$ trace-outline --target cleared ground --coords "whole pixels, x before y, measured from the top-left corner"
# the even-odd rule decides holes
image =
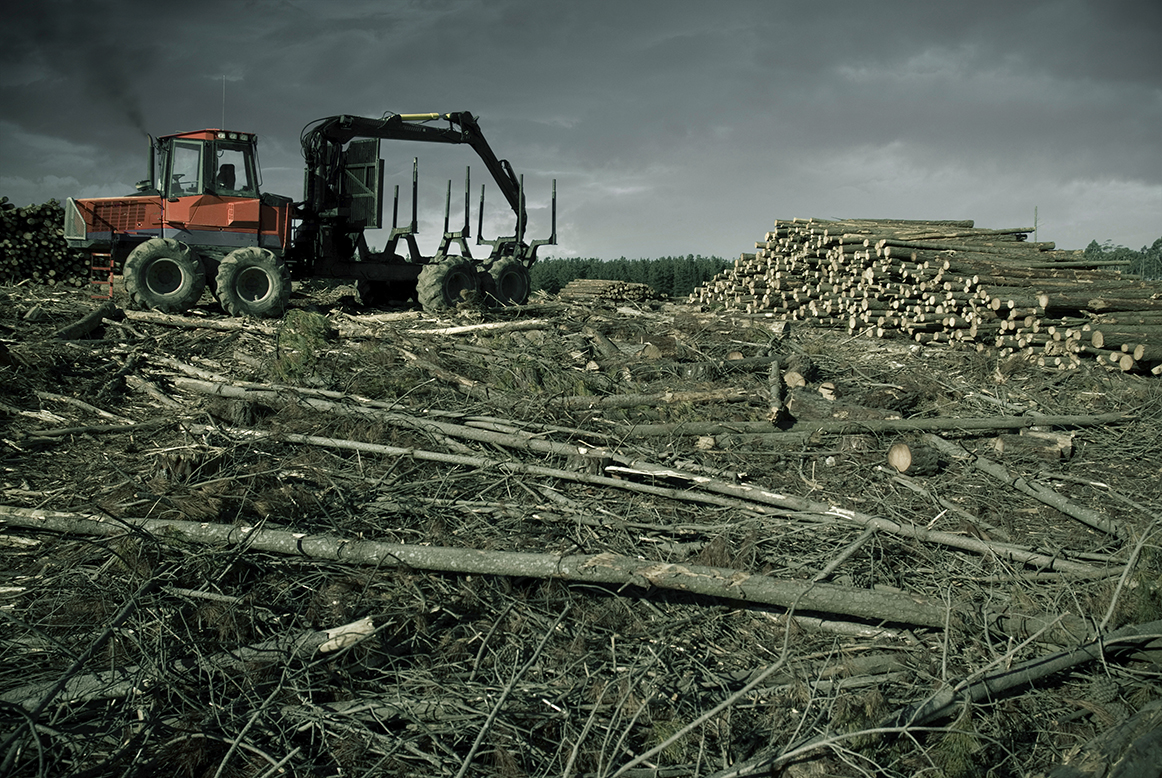
[[[343,288],[299,288],[283,321],[248,324],[225,318],[209,299],[187,318],[115,311],[88,334],[55,335],[99,306],[86,291],[0,287],[0,620],[0,738],[11,775],[278,775],[717,776],[750,774],[1021,775],[1047,771],[1096,737],[1122,733],[1119,756],[1157,709],[1161,563],[1162,382],[1084,362],[1074,370],[1049,372],[1018,357],[867,337],[666,303],[541,299],[521,309],[485,312],[469,305],[439,319],[410,310],[357,310]],[[934,470],[913,477],[888,468],[887,451],[897,442],[937,451]]]

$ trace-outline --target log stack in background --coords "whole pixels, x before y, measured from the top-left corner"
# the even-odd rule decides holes
[[[657,292],[648,284],[613,280],[580,278],[570,281],[561,290],[559,294],[563,297],[576,300],[590,300],[611,302],[626,301],[644,301],[658,298]]]
[[[1119,264],[1087,261],[1082,251],[1055,251],[1053,243],[1027,241],[1032,228],[977,229],[971,221],[848,220],[796,219],[778,221],[752,254],[743,254],[735,265],[694,291],[689,302],[813,324],[879,337],[906,337],[921,343],[963,344],[980,350],[995,349],[1003,356],[1021,354],[1049,368],[1070,369],[1089,356],[1116,370],[1162,373],[1162,286],[1120,273]]]
[[[0,201],[0,285],[30,281],[38,284],[82,287],[89,285],[90,259],[85,253],[68,248],[63,237],[63,208],[57,200],[51,200],[43,204],[17,207],[4,196]]]

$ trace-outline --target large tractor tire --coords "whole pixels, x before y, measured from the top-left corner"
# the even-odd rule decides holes
[[[531,288],[531,280],[528,268],[518,259],[514,257],[508,257],[498,261],[489,269],[488,274],[490,281],[488,285],[488,293],[498,305],[522,305],[528,301]]]
[[[232,316],[275,317],[281,316],[286,309],[291,291],[291,283],[289,271],[284,261],[266,249],[255,247],[238,248],[226,256],[219,265],[216,281],[216,291],[218,299],[224,310]]]
[[[417,281],[417,298],[423,309],[429,312],[439,312],[460,303],[473,301],[479,297],[479,282],[475,269],[469,261],[457,259],[449,259],[439,262],[426,265],[421,271]]]
[[[207,285],[203,265],[197,254],[188,246],[176,240],[167,238],[151,238],[133,249],[127,257],[123,267],[123,277],[130,308],[141,310],[156,310],[166,313],[178,313],[190,310],[198,301]]]

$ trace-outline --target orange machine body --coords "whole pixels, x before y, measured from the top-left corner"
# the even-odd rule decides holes
[[[259,246],[281,255],[289,245],[292,208],[289,198],[260,194],[255,135],[214,129],[208,129],[160,137],[151,144],[149,179],[138,184],[139,194],[120,197],[69,199],[65,206],[65,238],[72,247],[109,250],[122,257],[136,245],[152,237],[174,238],[207,254],[225,254],[240,247]]]

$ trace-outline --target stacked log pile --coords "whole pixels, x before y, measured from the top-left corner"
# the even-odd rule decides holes
[[[4,196],[0,201],[0,283],[18,283],[24,281],[47,285],[85,286],[89,279],[89,258],[85,253],[69,248],[63,238],[63,209],[58,201],[52,199],[46,203],[17,207]]]
[[[643,301],[657,298],[658,294],[649,284],[612,280],[579,278],[571,281],[561,289],[560,296],[575,300],[626,301]]]
[[[1162,375],[1162,285],[1121,274],[1118,264],[1087,261],[1081,251],[1055,251],[1052,243],[1027,241],[1032,228],[978,229],[969,221],[852,220],[779,220],[751,254],[743,254],[735,265],[693,292],[689,302],[842,329],[853,335],[904,336],[922,343],[964,344],[981,350],[996,349],[1002,357],[1019,353],[1049,368],[1068,369],[1090,356],[1119,371],[1144,370]]]

